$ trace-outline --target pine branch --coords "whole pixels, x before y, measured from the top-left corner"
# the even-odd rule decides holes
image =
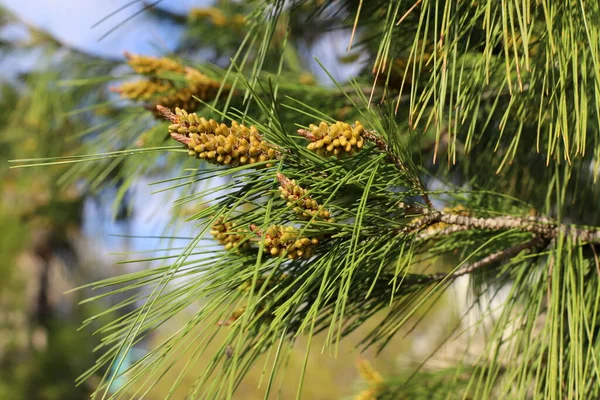
[[[557,224],[551,220],[545,217],[530,217],[526,218],[511,216],[504,216],[488,218],[481,218],[436,211],[411,204],[409,211],[412,214],[422,213],[422,218],[402,228],[399,232],[403,234],[423,229],[436,223],[444,223],[450,225],[459,226],[469,229],[498,231],[513,230],[532,233],[544,239],[552,239],[556,238],[561,234],[576,241],[595,243],[600,242],[600,229],[595,227],[587,228],[583,228],[566,224]],[[401,208],[406,206],[401,203]]]
[[[434,238],[446,236],[459,232],[469,230],[469,227],[463,226],[456,225],[447,227],[430,231],[429,230],[421,232],[418,234],[416,239],[423,242]]]
[[[161,105],[157,105],[156,108],[157,110],[162,116],[173,124],[179,123],[179,117],[168,108]],[[185,135],[174,132],[170,132],[171,138],[185,145],[189,145],[191,141],[189,137]]]

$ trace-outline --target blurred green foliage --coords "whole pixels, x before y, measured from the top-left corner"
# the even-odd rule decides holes
[[[6,399],[41,400],[78,400],[86,398],[90,395],[92,389],[88,384],[76,387],[74,383],[78,375],[95,360],[91,350],[97,342],[92,337],[80,334],[77,330],[78,320],[82,315],[78,313],[67,319],[56,318],[49,322],[46,346],[41,350],[24,349],[19,345],[5,347],[0,358],[0,398]],[[24,334],[23,331],[16,334]]]

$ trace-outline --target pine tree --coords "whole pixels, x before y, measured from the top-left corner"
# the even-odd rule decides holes
[[[600,3],[589,1],[368,1],[278,1],[220,2],[213,8],[193,10],[187,19],[152,7],[150,11],[187,25],[188,34],[177,53],[158,58],[127,54],[127,64],[137,80],[113,85],[111,90],[131,102],[122,107],[102,105],[117,123],[84,147],[103,150],[60,161],[74,163],[70,178],[85,175],[92,184],[102,185],[109,176],[120,184],[119,202],[133,181],[159,165],[173,175],[159,183],[176,194],[175,209],[196,226],[195,235],[177,258],[156,256],[164,265],[89,285],[113,290],[98,297],[131,292],[113,311],[137,303],[140,307],[98,330],[103,337],[102,356],[81,379],[103,373],[94,398],[138,398],[151,391],[181,356],[191,359],[170,384],[172,391],[185,384],[189,398],[232,398],[250,367],[261,357],[265,398],[276,395],[287,364],[286,355],[300,336],[308,338],[307,361],[313,335],[325,333],[325,350],[335,353],[339,342],[373,319],[378,322],[355,346],[383,351],[394,336],[410,330],[458,280],[469,279],[468,309],[479,308],[476,334],[483,343],[479,355],[456,355],[456,362],[439,370],[417,369],[408,376],[384,378],[363,361],[358,365],[369,386],[356,398],[596,398],[600,396],[598,315],[600,220],[598,175],[600,171]],[[199,307],[191,320],[123,374],[129,380],[115,392],[109,366],[121,366],[130,348],[189,306]],[[305,58],[305,50],[334,31],[349,34],[348,53],[336,55],[339,63],[361,63],[362,71],[346,82],[338,82],[319,60]],[[203,371],[189,371],[192,362],[206,352],[212,354]],[[328,74],[333,85],[314,80],[315,64]],[[202,63],[192,61],[212,46],[217,48]],[[302,396],[304,369],[296,393]],[[501,298],[500,306],[484,298]]]

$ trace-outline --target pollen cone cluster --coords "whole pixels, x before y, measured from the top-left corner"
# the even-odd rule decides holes
[[[120,86],[115,88],[111,88],[111,91],[119,93],[124,98],[141,101],[149,101],[155,98],[171,91],[173,87],[170,83],[157,81],[145,80],[138,81],[125,83]]]
[[[308,194],[307,190],[296,184],[295,180],[290,180],[284,175],[278,172],[277,177],[280,183],[279,189],[281,198],[286,201],[287,206],[293,210],[299,217],[307,219],[311,218],[316,215],[320,219],[330,222],[334,221],[333,220],[329,211],[321,207],[316,200],[312,199]]]
[[[216,26],[221,27],[227,25],[227,18],[222,11],[215,7],[209,7],[207,8],[194,8],[190,10],[189,15],[189,19],[193,21],[197,21],[201,19],[208,19]]]
[[[170,108],[179,107],[185,109],[195,108],[198,102],[194,97],[204,101],[211,100],[215,98],[219,90],[221,83],[214,80],[203,74],[197,70],[190,68],[186,68],[185,77],[187,85],[180,88],[175,88],[169,93],[157,99],[156,102]],[[223,89],[223,93],[227,93],[229,89],[226,85]]]
[[[240,229],[236,229],[236,223],[229,221],[225,221],[221,218],[212,225],[210,232],[217,241],[225,247],[225,250],[229,250],[235,247],[239,246],[239,248],[246,249],[250,247],[250,242],[248,241],[243,242],[246,237],[245,235],[239,233]]]
[[[168,58],[161,58],[138,55],[137,54],[125,53],[125,56],[129,65],[136,73],[144,75],[155,75],[166,72],[184,73],[186,68],[176,61]]]
[[[194,8],[189,11],[189,21],[196,22],[203,20],[209,20],[215,27],[224,27],[239,28],[245,25],[245,16],[238,13],[227,16],[219,9],[215,7],[210,7],[206,8]]]
[[[367,383],[370,386],[355,397],[355,400],[374,400],[378,398],[378,396],[382,390],[384,381],[380,374],[374,369],[368,361],[361,359],[360,358],[357,362],[358,371],[362,377]]]
[[[264,244],[267,252],[274,256],[286,256],[291,259],[304,258],[308,258],[314,253],[314,247],[320,243],[317,238],[300,237],[299,232],[296,228],[277,225],[273,225],[268,228],[264,235]]]
[[[341,156],[346,154],[350,155],[362,148],[364,144],[364,137],[363,139],[364,128],[360,122],[356,121],[354,125],[339,121],[334,124],[329,124],[325,122],[321,122],[318,126],[311,124],[308,130],[299,129],[298,133],[311,141],[307,148],[321,156]]]
[[[205,101],[213,100],[221,88],[221,83],[193,68],[183,66],[173,59],[149,57],[126,53],[126,57],[129,65],[138,74],[145,75],[147,79],[135,82],[125,83],[118,87],[110,89],[115,92],[120,93],[123,98],[146,102],[152,105],[159,104],[172,108],[177,107],[188,109],[194,108],[198,103],[196,98]],[[223,85],[222,93],[227,93],[231,87],[227,85]],[[172,75],[164,75],[168,72]]]
[[[278,154],[261,136],[255,126],[247,127],[234,121],[230,126],[218,123],[214,120],[208,120],[198,117],[196,113],[189,114],[184,110],[176,108],[175,116],[163,107],[159,106],[158,111],[175,123],[169,126],[169,131],[172,137],[188,146],[190,155],[215,164],[236,166],[241,165],[249,165],[276,159]]]

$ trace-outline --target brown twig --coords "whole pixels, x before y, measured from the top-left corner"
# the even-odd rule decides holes
[[[161,105],[156,105],[156,109],[160,115],[162,115],[165,119],[169,120],[173,125],[179,123],[179,117],[168,108]],[[170,135],[173,139],[187,146],[191,140],[187,135],[171,132]]]
[[[180,122],[179,117],[168,108],[161,105],[157,105],[156,108],[157,112],[173,124],[176,124]],[[187,146],[188,146],[191,140],[188,136],[174,132],[171,132],[170,135],[173,139]]]
[[[593,245],[600,242],[600,229],[596,228],[587,229],[565,224],[559,224],[545,217],[521,217],[507,216],[488,218],[481,218],[436,211],[416,205],[399,203],[399,207],[405,210],[407,215],[423,215],[420,219],[410,223],[397,232],[401,234],[408,234],[418,232],[414,240],[425,241],[437,237],[447,236],[457,232],[469,230],[515,230],[532,233],[534,238],[526,242],[495,252],[450,274],[444,273],[439,273],[423,276],[415,275],[403,280],[408,284],[427,284],[460,277],[474,272],[494,263],[510,259],[523,251],[543,246],[561,234],[575,241],[589,242],[592,246],[597,267],[600,275],[600,264]],[[431,231],[422,231],[438,223],[443,223],[449,226]]]
[[[261,237],[263,234],[262,230],[257,225],[253,224],[252,223],[249,227],[251,231],[257,235],[257,236]]]
[[[157,105],[156,108],[159,113],[166,119],[170,121],[171,123],[175,124],[179,122],[179,117],[168,108],[161,105]]]
[[[527,218],[508,216],[489,218],[481,218],[451,214],[441,213],[439,221],[452,225],[456,225],[465,226],[471,229],[498,230],[517,230],[532,233],[540,237],[550,239],[558,237],[561,233],[573,240],[577,240],[585,242],[600,242],[600,230],[594,229],[585,229],[565,224],[556,224],[545,218],[539,218],[531,217]]]
[[[455,225],[456,226],[451,226],[439,229],[435,229],[432,231],[427,230],[422,232],[417,235],[416,239],[420,241],[426,241],[435,238],[439,237],[448,236],[457,232],[469,230],[469,228],[465,226],[461,226]]]
[[[396,205],[400,208],[404,209],[406,215],[419,215],[427,213],[431,210],[430,209],[424,208],[418,205],[414,204],[409,204],[402,202],[400,202]]]
[[[531,233],[542,238],[551,239],[558,237],[562,233],[566,237],[584,242],[600,243],[600,228],[595,228],[587,229],[565,224],[559,224],[545,217],[526,217],[504,216],[498,217],[482,218],[436,211],[415,205],[406,205],[400,202],[399,206],[407,210],[407,214],[422,214],[423,216],[420,220],[413,222],[398,230],[398,233],[405,234],[420,230],[439,222],[455,226],[460,226],[466,229],[499,231],[514,230]]]
[[[442,214],[438,212],[429,213],[425,214],[417,220],[408,224],[400,229],[400,233],[407,234],[419,231],[433,225],[434,224],[440,222],[440,218]]]
[[[298,128],[297,133],[302,136],[308,140],[312,142],[315,142],[317,139],[311,131],[303,129],[299,129]]]
[[[542,237],[552,238],[556,236],[556,226],[544,219],[534,218],[524,218],[520,217],[506,216],[487,218],[481,218],[469,216],[444,213],[444,211],[439,213],[439,221],[451,225],[467,226],[471,229],[492,230],[516,230],[533,233]]]

